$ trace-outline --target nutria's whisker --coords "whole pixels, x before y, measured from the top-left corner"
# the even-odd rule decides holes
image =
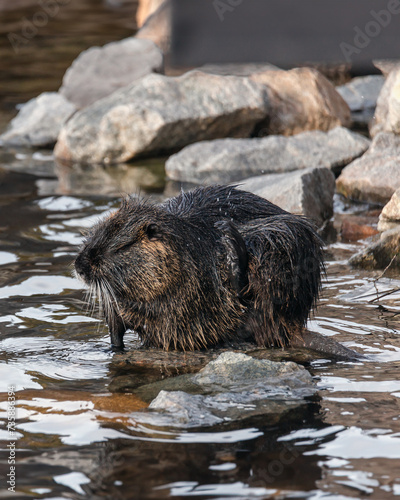
[[[210,186],[187,192],[158,205],[131,197],[124,199],[119,210],[108,215],[91,229],[75,262],[76,273],[88,284],[87,304],[93,315],[97,306],[100,314],[108,324],[114,346],[123,346],[123,334],[130,328],[136,331],[146,344],[167,349],[195,350],[233,339],[251,339],[263,346],[286,346],[304,328],[311,309],[315,304],[319,293],[323,268],[322,242],[310,223],[303,217],[290,214],[262,198],[234,187]]]

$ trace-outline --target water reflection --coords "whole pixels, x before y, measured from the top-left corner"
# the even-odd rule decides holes
[[[119,205],[119,193],[131,190],[148,192],[158,200],[162,195],[162,162],[112,168],[56,166],[46,152],[32,156],[21,153],[19,159],[13,154],[11,164],[3,163],[0,197],[0,388],[2,400],[0,404],[0,438],[7,444],[7,412],[6,393],[11,384],[16,386],[19,489],[41,497],[68,496],[95,498],[162,498],[170,496],[210,498],[268,498],[272,496],[319,498],[327,493],[339,498],[368,495],[372,498],[391,498],[400,488],[396,468],[399,452],[400,347],[397,312],[399,292],[385,294],[400,287],[397,279],[376,279],[379,274],[351,270],[345,263],[356,245],[332,244],[321,304],[308,325],[311,329],[330,336],[368,355],[364,362],[332,364],[329,360],[316,359],[307,366],[318,381],[318,397],[286,413],[282,421],[255,417],[240,423],[226,423],[218,428],[186,432],[140,424],[131,415],[146,411],[149,399],[137,389],[178,373],[159,365],[142,365],[141,370],[132,371],[110,350],[107,329],[86,308],[82,286],[71,274],[71,264],[82,238],[82,230],[92,225],[96,219]],[[128,339],[128,348],[137,349],[139,340],[132,333]],[[130,376],[128,392],[118,392],[117,386]],[[100,192],[98,180],[104,183]]]

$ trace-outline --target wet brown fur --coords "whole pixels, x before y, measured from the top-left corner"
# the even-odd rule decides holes
[[[317,299],[323,266],[321,241],[309,222],[302,217],[290,214],[258,196],[227,186],[212,186],[197,189],[171,199],[160,205],[128,198],[124,200],[120,209],[111,216],[98,223],[89,234],[75,262],[76,272],[100,299],[101,309],[110,330],[112,345],[123,347],[123,335],[127,329],[135,329],[146,345],[170,349],[194,350],[239,338],[253,339],[258,345],[273,346],[287,346],[295,336],[300,337],[310,311]]]

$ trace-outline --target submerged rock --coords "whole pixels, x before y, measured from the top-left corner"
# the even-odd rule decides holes
[[[9,146],[43,147],[55,145],[59,132],[64,124],[76,110],[75,106],[63,96],[56,92],[46,92],[32,99],[23,105],[18,114],[11,122],[8,129],[0,137],[0,145]]]
[[[239,185],[241,189],[252,192],[267,199],[273,203],[292,213],[305,215],[313,219],[318,226],[322,226],[324,222],[330,219],[333,214],[333,197],[335,189],[335,179],[333,174],[330,169],[324,168],[314,168],[295,171],[284,174],[274,174],[251,177]]]
[[[370,130],[371,136],[375,136],[381,132],[386,132],[400,134],[400,69],[399,67],[391,72],[387,78],[385,83],[383,86],[378,99],[375,113],[374,122]]]
[[[384,207],[379,217],[378,228],[381,231],[385,231],[396,227],[400,227],[400,187],[394,193],[389,201]]]
[[[360,252],[354,255],[349,259],[349,263],[354,266],[369,270],[380,269],[384,269],[389,266],[392,268],[400,268],[400,226],[381,233],[379,240],[374,242]]]
[[[268,71],[256,74],[251,77],[253,81],[265,85],[269,100],[269,114],[264,123],[259,125],[259,135],[281,134],[290,135],[309,130],[329,130],[337,126],[350,126],[350,111],[348,106],[341,96],[337,93],[333,85],[320,73],[316,70],[311,68],[296,68],[289,71]]]
[[[61,132],[56,146],[55,153],[57,157],[80,162],[94,163],[109,162],[114,163],[128,160],[140,154],[148,154],[177,149],[197,141],[229,136],[236,137],[246,137],[251,133],[256,123],[266,115],[266,104],[262,87],[247,79],[242,77],[209,75],[196,71],[192,71],[180,77],[169,77],[155,74],[149,75],[78,112],[66,125]]]
[[[198,387],[202,394],[191,394],[181,391],[161,391],[148,407],[155,412],[135,413],[130,416],[134,421],[159,426],[191,428],[216,425],[259,415],[272,415],[276,420],[293,407],[303,403],[304,398],[315,394],[316,388],[311,376],[303,367],[292,362],[274,362],[267,360],[255,359],[242,353],[226,352],[206,365],[199,373],[191,377],[191,384]]]
[[[276,136],[269,136],[264,138],[242,139],[223,139],[211,141],[204,141],[189,145],[176,154],[172,155],[166,162],[166,172],[169,179],[206,184],[234,182],[252,176],[263,174],[289,172],[294,170],[319,167],[329,168],[336,172],[353,160],[363,154],[368,148],[370,141],[364,137],[340,126],[328,132],[314,131],[300,133],[292,137]]]
[[[161,72],[163,68],[163,56],[159,48],[151,40],[141,40],[131,37],[123,40],[107,44],[102,47],[93,47],[84,51],[78,56],[64,75],[63,82],[59,92],[79,108],[83,108],[146,75],[155,72]]]
[[[385,77],[381,75],[371,75],[352,79],[349,83],[336,87],[336,91],[342,96],[350,108],[352,121],[357,124],[362,125],[366,125],[373,119],[378,97],[385,82]]]
[[[365,154],[344,168],[336,183],[337,189],[340,193],[348,198],[355,200],[383,204],[387,203],[396,189],[400,187],[400,137],[394,134],[385,133],[381,133],[374,138],[370,147]]]

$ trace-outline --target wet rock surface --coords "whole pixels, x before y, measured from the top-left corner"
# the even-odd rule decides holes
[[[394,134],[388,133],[380,133],[374,138],[370,147],[364,155],[354,161],[344,168],[336,183],[338,192],[351,199],[361,201],[365,201],[373,203],[384,204],[388,202],[396,189],[400,186],[400,137]]]
[[[163,72],[163,56],[159,48],[151,40],[141,40],[131,37],[123,40],[107,44],[102,47],[93,47],[81,53],[75,60],[65,74],[59,92],[79,109],[85,107],[142,77],[153,72]]]
[[[177,78],[153,74],[145,77],[80,111],[68,122],[61,132],[55,150],[56,156],[69,160],[93,163],[126,161],[140,154],[147,154],[176,149],[196,141],[230,136],[235,137],[248,137],[257,123],[266,115],[266,104],[262,87],[245,78],[230,76],[207,75],[196,70]]]
[[[45,147],[54,145],[57,139],[60,130],[69,117],[76,111],[76,107],[63,96],[55,92],[46,92],[29,101],[22,106],[18,114],[11,122],[8,129],[0,137],[0,145],[4,146]]]
[[[370,141],[362,136],[342,127],[337,127],[328,132],[314,131],[301,133],[291,137],[277,136],[269,136],[264,138],[242,139],[224,139],[200,142],[187,146],[178,153],[171,156],[166,163],[166,172],[169,179],[206,184],[235,182],[256,175],[288,172],[307,168],[326,167],[338,172],[346,165],[356,158],[362,155],[368,148]]]
[[[298,214],[303,214],[313,219],[316,224],[320,226],[333,215],[333,197],[335,189],[335,181],[334,176],[330,169],[324,168],[315,168],[313,169],[306,169],[283,174],[274,174],[252,177],[240,183],[240,188],[244,190],[252,192],[269,200],[287,211]]]
[[[392,268],[400,268],[400,227],[396,227],[381,233],[380,238],[369,245],[364,249],[351,257],[349,263],[354,266],[369,270],[380,269],[384,269],[390,266]]]
[[[252,80],[265,86],[269,101],[269,113],[266,121],[259,125],[259,135],[277,134],[290,135],[309,130],[329,130],[337,126],[350,126],[350,111],[348,106],[329,81],[315,69],[307,68],[296,68],[289,71],[268,71],[251,76]]]
[[[162,389],[148,407],[154,412],[136,413],[131,415],[132,421],[159,426],[193,428],[217,425],[259,415],[281,415],[302,402],[307,397],[315,393],[316,388],[311,376],[303,367],[291,362],[275,362],[263,359],[255,359],[242,353],[226,352],[209,363],[195,375],[176,377],[174,383],[184,389],[170,391]],[[201,394],[188,394],[184,388],[196,391]]]

